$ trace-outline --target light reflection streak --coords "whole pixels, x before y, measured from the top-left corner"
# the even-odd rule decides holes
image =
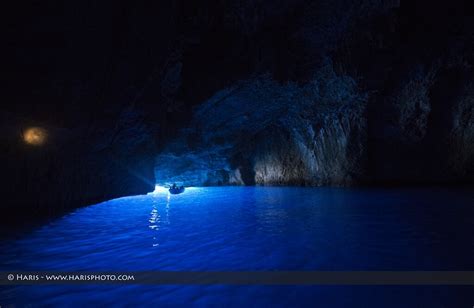
[[[156,199],[153,199],[152,204],[152,209],[150,215],[149,224],[149,228],[153,230],[153,231],[157,231],[161,228],[159,227],[160,223],[160,215],[157,208],[157,203]],[[159,246],[159,244],[157,241],[156,233],[154,233],[152,246],[155,247]]]

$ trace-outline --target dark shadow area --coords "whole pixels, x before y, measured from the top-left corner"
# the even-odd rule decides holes
[[[10,3],[1,11],[5,55],[2,59],[1,160],[2,167],[0,192],[5,200],[1,207],[3,218],[18,215],[54,215],[81,206],[126,195],[144,194],[153,190],[155,183],[164,184],[176,181],[192,186],[221,185],[290,185],[323,186],[470,184],[473,180],[474,133],[473,114],[473,17],[460,0],[442,4],[426,1],[297,1],[206,1],[192,4],[181,1],[131,3],[120,1],[64,3],[59,1]],[[43,145],[27,144],[23,135],[31,126],[45,129],[48,137]]]

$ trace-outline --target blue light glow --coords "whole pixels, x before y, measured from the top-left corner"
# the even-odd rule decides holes
[[[165,186],[160,186],[156,185],[155,188],[156,189],[152,192],[148,194],[168,193],[168,188],[164,187]]]
[[[154,191],[149,193],[149,195],[152,194],[156,194],[169,193],[169,188],[164,186],[156,185]],[[197,191],[205,189],[201,187],[186,187],[186,190],[182,193],[186,193],[188,191]]]
[[[0,271],[14,271],[18,269],[32,269],[41,271],[214,271],[369,270],[462,270],[474,267],[468,246],[471,240],[472,220],[459,220],[457,215],[472,213],[472,193],[450,192],[438,190],[409,190],[264,187],[194,187],[178,195],[171,195],[164,186],[157,186],[154,194],[121,198],[78,209],[32,232],[23,238],[0,242]],[[257,306],[272,307],[290,303],[318,302],[331,307],[335,299],[352,297],[354,291],[342,288],[320,290],[321,286],[254,286],[250,287],[230,286],[148,286],[144,285],[124,286],[71,285],[33,286],[25,285],[0,291],[0,303],[5,298],[11,298],[21,306],[40,301],[47,306],[67,306],[71,303],[90,304],[90,300],[109,303],[111,298],[131,307],[138,299],[144,303],[183,306],[197,302],[207,304],[216,301],[242,302],[248,306],[261,299]],[[419,307],[434,298],[430,305],[445,299],[446,292],[438,299],[429,291],[422,299],[417,291],[408,295]],[[370,290],[360,296],[360,300],[373,299],[373,293],[385,298],[395,293],[391,288],[383,294]],[[459,237],[455,241],[448,234],[455,234]],[[346,307],[347,302],[341,302],[340,307]],[[395,307],[403,307],[403,303],[396,303]],[[255,294],[268,294],[260,297]]]

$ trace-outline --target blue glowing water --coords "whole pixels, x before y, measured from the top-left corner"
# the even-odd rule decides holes
[[[189,188],[181,195],[171,195],[161,188],[149,195],[122,198],[79,209],[32,232],[0,243],[0,270],[127,271],[156,270],[227,270],[470,270],[474,270],[473,215],[474,194],[468,191],[454,190],[414,189],[396,190],[372,189],[224,187],[220,188]],[[28,286],[4,287],[0,292],[0,307],[10,303],[24,305],[32,304],[55,305],[118,304],[136,306],[156,304],[175,305],[259,306],[386,307],[418,306],[427,307],[455,307],[466,304],[471,308],[473,287],[423,286],[149,286],[132,285],[112,286],[63,286]]]

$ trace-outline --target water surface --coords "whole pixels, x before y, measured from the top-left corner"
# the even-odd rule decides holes
[[[82,208],[18,238],[0,243],[0,270],[125,271],[158,270],[190,270],[194,271],[217,270],[229,271],[272,270],[474,270],[473,213],[474,193],[464,190],[411,189],[364,189],[253,187],[212,187],[208,188],[190,188],[180,195],[171,195],[161,188],[149,195],[121,198]],[[313,306],[319,303],[323,307],[407,306],[455,307],[462,304],[472,305],[472,287],[421,286],[415,287],[285,286],[131,286],[24,286],[3,288],[0,294],[0,304],[94,304],[121,303],[125,305],[150,304],[240,305],[244,303],[259,306]]]

